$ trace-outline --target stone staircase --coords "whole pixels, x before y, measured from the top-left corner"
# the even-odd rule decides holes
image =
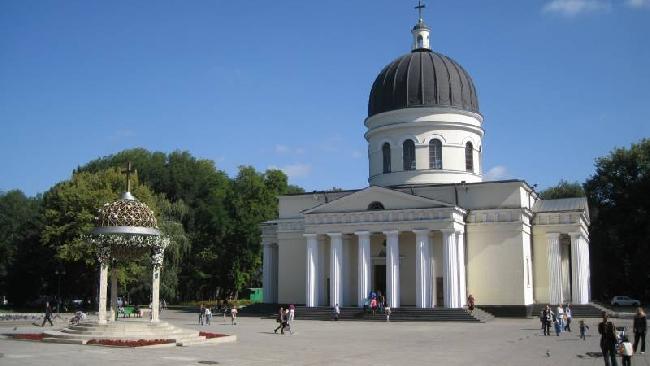
[[[602,311],[606,311],[612,313],[611,309],[606,309],[602,307],[595,304],[587,304],[585,305],[571,305],[572,312],[572,316],[574,319],[581,318],[600,318],[602,314]],[[532,315],[533,317],[537,317],[546,305],[544,304],[536,304],[533,306]],[[554,313],[558,306],[550,306]]]
[[[199,335],[198,331],[179,328],[173,326],[166,322],[161,322],[153,323],[148,321],[136,320],[126,320],[104,324],[100,324],[92,322],[86,322],[76,325],[70,326],[59,331],[45,331],[44,342],[58,343],[85,344],[92,339],[98,340],[103,339],[135,340],[170,339],[175,341],[169,345],[185,346],[198,344],[231,342],[236,340],[236,336],[230,336],[208,339],[204,336]]]
[[[411,322],[424,321],[433,322],[444,321],[467,322],[473,322],[486,321],[472,315],[465,309],[456,309],[442,308],[424,309],[412,307],[401,307],[392,310],[390,321],[397,322]],[[378,312],[374,314],[366,313],[357,307],[340,307],[340,313],[339,320],[344,321],[386,321],[386,317],[384,313]],[[314,307],[308,308],[300,306],[296,308],[296,319],[301,320],[333,320],[333,315],[332,309],[328,307]]]

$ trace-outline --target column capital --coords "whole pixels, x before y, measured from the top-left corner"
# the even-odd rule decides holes
[[[449,235],[453,234],[457,232],[457,230],[453,228],[445,228],[438,230],[440,231],[444,234]]]
[[[548,239],[559,239],[559,237],[561,234],[562,233],[553,232],[549,232],[551,233],[546,233],[547,240]]]
[[[571,236],[572,240],[575,238],[577,239],[582,238],[584,238],[584,236],[582,232],[572,232],[568,234]]]
[[[303,234],[304,237],[309,239],[310,238],[316,238],[318,234],[310,233],[307,233]]]
[[[341,238],[343,234],[339,232],[334,232],[336,233],[327,233],[327,235],[331,238]]]
[[[362,236],[366,236],[366,237],[370,235],[370,232],[368,231],[358,231],[354,232],[354,234],[361,237]]]
[[[398,230],[390,230],[386,231],[383,231],[383,234],[387,236],[396,236],[400,233],[399,232]]]

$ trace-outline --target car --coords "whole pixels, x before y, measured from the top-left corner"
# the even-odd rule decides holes
[[[611,301],[611,305],[616,306],[639,306],[642,304],[639,300],[631,298],[627,296],[614,296]]]

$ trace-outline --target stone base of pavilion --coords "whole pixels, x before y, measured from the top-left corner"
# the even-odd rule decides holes
[[[45,331],[43,342],[73,344],[86,344],[92,340],[116,340],[127,341],[150,340],[169,340],[170,343],[154,345],[146,347],[177,346],[187,346],[194,345],[228,343],[236,341],[236,335],[227,335],[214,338],[208,338],[202,335],[196,330],[178,328],[166,322],[152,322],[144,320],[121,320],[117,322],[110,322],[106,324],[99,324],[95,322],[86,322],[71,326],[58,331]]]

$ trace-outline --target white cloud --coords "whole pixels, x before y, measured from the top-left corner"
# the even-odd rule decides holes
[[[543,5],[542,11],[546,13],[556,13],[564,16],[571,17],[576,16],[580,14],[585,13],[603,10],[608,10],[611,6],[610,0],[552,0]],[[638,0],[627,0],[630,1],[640,1]],[[645,1],[647,0],[640,0]]]
[[[626,0],[625,3],[626,6],[632,8],[650,8],[650,0]]]
[[[290,178],[297,178],[304,177],[308,176],[311,172],[311,168],[312,168],[310,164],[297,163],[293,164],[286,165],[282,167],[273,166],[269,166],[269,169],[277,169],[281,170]]]
[[[507,179],[511,176],[510,175],[506,167],[501,165],[498,165],[493,167],[488,170],[484,177],[486,181],[490,181]]]
[[[278,154],[302,154],[304,153],[304,149],[299,147],[297,148],[293,148],[289,146],[281,144],[276,144],[274,148],[274,152]]]

